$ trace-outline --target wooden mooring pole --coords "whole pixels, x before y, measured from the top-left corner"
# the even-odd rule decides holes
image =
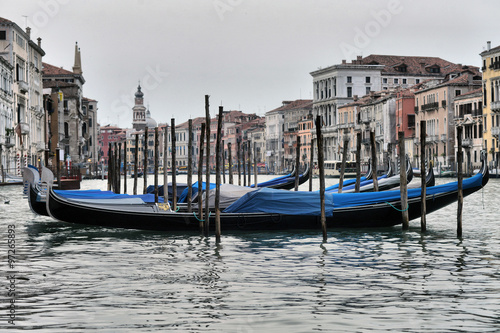
[[[426,177],[425,154],[426,132],[426,121],[423,119],[420,123],[420,152],[421,160],[420,158],[421,192],[421,232],[426,232]],[[427,167],[432,168],[432,164]]]
[[[228,164],[229,180],[229,184],[233,184],[233,178],[232,161],[232,145],[230,141],[228,144]]]
[[[222,140],[221,149],[222,167],[221,165],[222,171],[222,183],[226,184],[226,180],[225,163],[225,140]]]
[[[144,164],[143,162],[144,167],[143,174],[143,194],[146,194],[147,192],[147,180],[148,156],[148,127],[145,127],[144,138]]]
[[[237,163],[238,181],[238,185],[241,186],[241,159],[240,142],[238,139],[237,144]]]
[[[133,194],[136,195],[137,193],[137,186],[138,168],[139,160],[138,156],[139,144],[139,134],[136,133],[135,136],[135,140],[134,163],[134,177]]]
[[[220,203],[220,195],[221,173],[221,165],[222,153],[221,149],[222,135],[222,125],[223,107],[219,105],[219,111],[217,127],[216,156],[216,176],[215,211],[215,231],[216,241],[218,244],[221,240],[220,209],[219,207]]]
[[[256,143],[255,141],[253,147],[254,155],[253,153],[254,159],[254,180],[255,188],[257,189],[258,180],[257,167],[257,156],[256,147]]]
[[[311,139],[310,155],[309,170],[309,192],[312,192],[313,178],[313,167],[314,149],[314,140]]]
[[[154,156],[154,191],[155,203],[158,203],[159,194],[158,187],[158,183],[159,161],[159,138],[158,127],[155,127],[155,131]],[[164,188],[163,186],[164,191],[168,191],[168,185],[164,184]]]
[[[127,142],[125,139],[124,144],[124,150],[123,148],[124,156],[124,164],[123,162],[124,168],[124,175],[123,179],[124,185],[123,193],[126,194],[127,192]]]
[[[192,119],[189,119],[188,122],[188,166],[187,182],[188,184],[187,204],[187,208],[189,213],[192,212],[192,178],[193,166],[192,168],[193,160],[193,132]]]
[[[295,182],[294,191],[298,191],[299,183],[299,178],[300,174],[299,170],[300,166],[300,145],[301,147],[300,140],[300,136],[297,135],[296,154],[295,167],[296,171],[295,176]]]
[[[325,212],[325,186],[324,169],[323,146],[323,139],[321,129],[321,116],[317,115],[315,123],[316,127],[316,131],[318,152],[318,163],[319,171],[320,191],[321,213],[320,221],[322,229],[323,237],[323,242],[327,241],[326,217]]]
[[[373,184],[374,192],[378,192],[378,181],[377,176],[378,178],[377,161],[376,146],[375,135],[374,131],[370,131],[370,135],[371,153],[371,158],[373,174]]]
[[[206,130],[205,128],[206,134],[206,174],[205,183],[206,185],[205,189],[206,193],[205,200],[205,207],[206,217],[204,220],[204,235],[208,237],[209,231],[209,211],[210,213],[209,207],[209,203],[210,179],[210,137],[211,127],[210,123],[209,100],[209,96],[205,94],[205,102],[206,124]]]
[[[247,152],[248,154],[248,184],[250,187],[251,183],[251,173],[252,157],[252,153],[251,144],[250,140],[247,142],[248,146]]]
[[[172,158],[172,169],[171,167],[172,173],[172,208],[175,212],[177,209],[177,199],[176,176],[177,167],[176,162],[176,147],[175,124],[175,118],[171,118],[171,136]],[[164,191],[167,190],[168,192],[168,184],[164,184]]]
[[[243,186],[247,186],[246,179],[246,165],[247,165],[246,161],[247,157],[246,152],[246,148],[247,146],[245,142],[243,145],[243,151],[242,153],[243,157],[242,161],[243,177]]]
[[[361,166],[361,151],[362,135],[359,131],[356,135],[356,176],[355,191],[357,194],[360,190]]]
[[[163,193],[164,203],[168,203],[169,198],[168,193],[168,166],[167,168],[168,162],[168,127],[166,124],[164,127],[163,135],[164,135],[163,139],[164,143],[163,152],[163,181],[164,191]],[[167,187],[167,190],[165,190],[165,187]]]
[[[203,203],[202,195],[203,191],[202,189],[203,187],[202,175],[203,171],[204,147],[204,143],[206,123],[201,123],[201,128],[199,148],[198,174],[198,191],[197,195],[198,201],[198,215],[200,230],[203,234],[204,226]]]
[[[343,144],[343,149],[341,166],[341,170],[340,174],[339,181],[338,193],[342,193],[343,183],[344,179],[345,167],[347,159],[347,155],[348,145],[349,142],[348,139],[344,133]]]
[[[457,167],[458,189],[458,196],[457,219],[457,237],[462,238],[462,220],[463,198],[463,190],[462,185],[463,181],[462,166],[463,161],[462,140],[462,134],[463,130],[462,126],[457,126],[457,141],[458,145],[457,152]]]
[[[404,132],[400,131],[398,134],[399,143],[400,169],[400,190],[401,202],[402,220],[402,224],[403,230],[408,230],[409,228],[408,200],[407,191],[407,184],[406,161],[406,156],[405,147]]]
[[[111,191],[115,189],[112,189],[112,182],[113,176],[112,178],[113,173],[112,169],[113,155],[112,144],[113,143],[109,142],[108,147],[108,167],[107,186],[107,191]],[[59,175],[59,156],[57,156],[57,160],[58,172],[57,172]],[[56,154],[59,150],[60,149],[56,149]]]

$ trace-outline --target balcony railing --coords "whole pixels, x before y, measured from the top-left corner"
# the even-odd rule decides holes
[[[5,142],[4,144],[6,148],[10,148],[14,146],[15,144],[15,139],[13,135],[7,135],[9,136],[5,136]]]
[[[440,138],[441,136],[441,141],[443,142],[447,142],[447,135],[445,134],[441,134]]]
[[[500,112],[500,101],[493,101],[495,102],[491,102],[491,110],[494,112]]]
[[[473,142],[471,138],[464,138],[466,139],[462,139],[462,147],[463,147],[467,148],[472,147]]]
[[[38,152],[45,151],[45,142],[39,141],[37,142],[36,143],[36,149]]]
[[[366,145],[370,145],[370,139],[368,138],[364,138],[366,139],[362,139],[362,144]]]
[[[24,94],[28,92],[29,91],[29,87],[27,83],[28,82],[23,81],[19,80],[21,81],[17,81],[19,88],[20,92]]]
[[[428,135],[426,138],[426,143],[432,143],[437,142],[438,138],[437,140],[438,136],[436,135]]]
[[[494,136],[498,137],[500,134],[500,127],[492,127],[491,130],[491,134]]]
[[[341,123],[343,124],[339,124],[338,128],[341,129],[353,128],[354,127],[354,123]]]
[[[22,135],[27,134],[31,133],[30,132],[30,127],[28,123],[20,122],[19,125],[20,125],[21,133]]]
[[[437,110],[439,106],[439,103],[437,102],[432,102],[434,103],[430,103],[422,105],[422,111],[430,111]]]

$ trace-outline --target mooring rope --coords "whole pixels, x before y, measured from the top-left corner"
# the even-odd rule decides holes
[[[409,208],[409,203],[407,203],[407,205],[406,209],[403,210],[399,209],[390,203],[389,202],[385,202],[393,208],[398,211],[403,212],[407,211]]]
[[[196,215],[196,212],[193,212],[194,217],[200,222],[204,222],[205,220],[204,218],[203,220],[199,219]],[[207,218],[209,218],[211,213],[210,211]]]

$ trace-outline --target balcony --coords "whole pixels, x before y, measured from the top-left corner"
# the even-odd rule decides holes
[[[426,143],[434,143],[438,141],[437,138],[439,137],[436,135],[428,135],[426,138]]]
[[[493,101],[495,102],[491,102],[491,111],[496,112],[500,112],[500,101]]]
[[[441,136],[441,142],[447,142],[447,135],[445,134],[441,134],[440,138]]]
[[[415,138],[417,137],[413,138],[413,142],[415,145],[419,145],[420,143],[420,138]]]
[[[20,81],[17,81],[19,89],[19,91],[23,94],[27,93],[29,89],[29,87],[27,83],[27,82],[19,80]]]
[[[5,138],[4,146],[7,148],[12,148],[15,144],[15,139],[13,134],[9,135],[6,135]]]
[[[417,106],[414,107],[414,112],[417,113],[419,112],[419,107]]]
[[[21,134],[22,135],[29,134],[30,132],[30,127],[28,123],[20,122],[18,125],[20,126]]]
[[[446,100],[442,100],[441,105],[444,109],[445,108],[447,104],[447,101]]]
[[[498,138],[500,134],[500,127],[492,127],[491,130],[491,134],[496,137]]]
[[[364,123],[370,123],[373,119],[368,114],[364,113],[362,114],[361,115],[361,122]]]
[[[339,124],[338,127],[339,129],[343,129],[354,128],[354,123],[342,123],[344,124]]]
[[[36,143],[36,150],[39,152],[45,151],[45,142],[39,141],[37,142]]]
[[[437,102],[432,102],[434,103],[430,103],[422,105],[422,111],[434,111],[438,109],[439,105],[439,103]]]
[[[364,138],[366,139],[362,139],[362,144],[365,145],[370,145],[370,139],[368,138]]]
[[[464,138],[466,139],[462,139],[462,147],[467,148],[468,148],[472,147],[473,143],[472,139],[470,138]]]

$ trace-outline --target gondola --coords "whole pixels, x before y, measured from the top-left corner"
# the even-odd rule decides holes
[[[257,188],[263,188],[278,189],[289,190],[295,187],[295,172],[298,171],[294,169],[291,174],[279,180],[276,179],[260,183],[257,184]],[[309,165],[307,165],[305,171],[301,174],[299,174],[299,186],[309,180],[310,174],[309,169]],[[255,188],[255,184],[252,184],[248,187]]]
[[[305,229],[315,229],[320,227],[319,193],[313,192],[280,191],[265,188],[248,193],[223,211],[220,216],[222,230],[251,230],[255,231],[270,230]],[[108,227],[162,231],[199,231],[200,219],[195,213],[173,212],[165,204],[128,204],[120,205],[83,203],[69,200],[57,194],[49,187],[47,202],[47,210],[53,218],[65,222]],[[411,220],[420,217],[421,211],[420,188],[408,189],[408,207],[401,207],[400,191],[396,190],[367,193],[355,193],[325,194],[326,222],[328,228],[343,227],[372,227],[393,226],[401,223],[401,211],[407,209]],[[453,182],[427,188],[426,205],[427,213],[431,213],[456,201],[458,196],[458,182]],[[483,163],[481,172],[470,178],[463,180],[462,188],[464,197],[481,189],[488,181],[488,170],[486,166],[486,159],[483,153]],[[211,214],[208,219],[211,230],[213,230],[215,215]]]

